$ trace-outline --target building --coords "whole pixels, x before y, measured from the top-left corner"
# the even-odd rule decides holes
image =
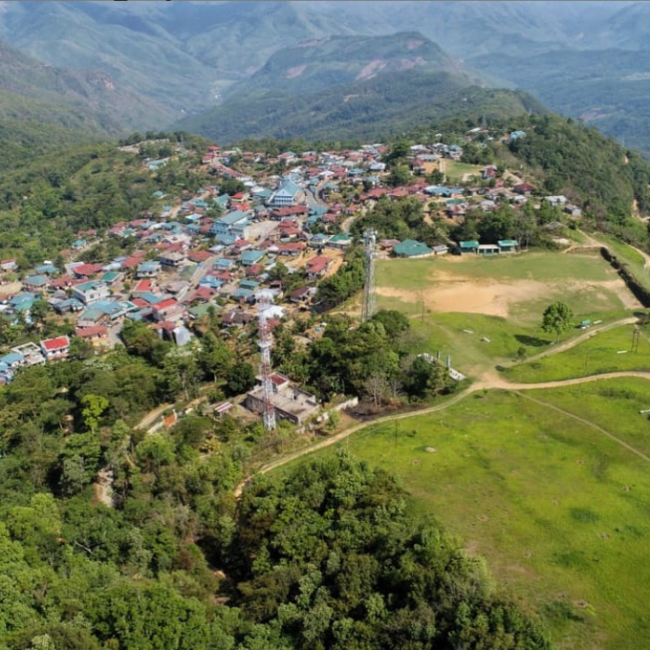
[[[318,402],[315,396],[291,384],[289,378],[275,371],[270,377],[273,388],[271,401],[278,419],[283,419],[297,425],[304,424],[308,418],[318,413],[319,407]],[[258,414],[263,412],[264,403],[263,390],[260,377],[258,377],[259,385],[247,394],[245,401],[246,408]]]
[[[492,255],[499,254],[500,250],[499,246],[492,244],[482,244],[478,246],[477,253],[480,255]]]
[[[290,180],[285,180],[272,195],[268,203],[269,207],[277,207],[292,206],[299,202],[304,194],[302,189],[297,184]]]
[[[420,242],[407,239],[396,245],[393,249],[394,254],[399,257],[412,258],[428,256],[432,254],[432,249]]]
[[[237,237],[245,238],[245,232],[249,221],[248,216],[245,212],[237,211],[233,211],[219,218],[214,221],[211,227],[211,233],[218,237],[225,235],[233,235]]]
[[[46,359],[48,362],[66,359],[69,355],[70,343],[68,336],[54,338],[41,341],[41,348]]]
[[[108,286],[104,283],[99,281],[90,281],[74,286],[72,289],[72,296],[81,302],[85,305],[89,305],[98,301],[107,299],[110,294]]]
[[[497,242],[500,252],[517,252],[519,247],[519,242],[515,240],[500,240]]]
[[[176,322],[182,318],[183,314],[183,307],[174,298],[169,298],[152,305],[153,317],[157,322],[168,321]]]
[[[138,279],[145,278],[151,278],[156,277],[160,270],[161,266],[160,262],[156,261],[144,261],[139,264],[137,269],[136,276]]]
[[[309,278],[321,278],[326,274],[333,264],[334,260],[323,255],[317,255],[306,262],[306,271]]]
[[[158,260],[161,265],[173,268],[177,268],[184,263],[187,257],[185,253],[178,251],[172,251],[168,252],[162,253],[158,256]]]
[[[96,347],[103,347],[109,344],[108,328],[104,326],[100,325],[98,326],[94,326],[83,328],[77,328],[74,335]]]
[[[470,252],[477,253],[480,245],[478,241],[474,240],[463,241],[459,242],[459,248],[461,253],[468,253]]]

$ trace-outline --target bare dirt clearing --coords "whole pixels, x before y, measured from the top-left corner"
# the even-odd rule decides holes
[[[514,280],[506,281],[487,278],[480,279],[437,271],[433,279],[422,291],[403,290],[392,287],[377,287],[377,294],[410,303],[424,302],[425,307],[435,312],[459,312],[476,313],[504,317],[510,316],[514,305],[556,295],[561,296],[567,293],[590,293],[596,304],[609,298],[603,291],[613,292],[620,300],[625,309],[635,309],[641,307],[640,303],[629,291],[622,280],[616,279],[602,282],[586,281],[569,281],[553,283],[530,280]]]

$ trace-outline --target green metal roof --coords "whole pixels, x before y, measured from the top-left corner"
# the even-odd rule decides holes
[[[469,249],[478,248],[479,244],[479,242],[475,240],[466,240],[468,241],[463,241],[459,242],[460,248],[463,249]]]

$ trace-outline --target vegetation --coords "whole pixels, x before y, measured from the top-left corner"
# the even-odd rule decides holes
[[[619,371],[646,371],[650,366],[650,336],[646,327],[641,328],[636,352],[632,352],[635,325],[624,325],[606,331],[595,333],[583,342],[558,354],[554,354],[538,360],[534,360],[508,368],[505,372],[510,380],[518,382],[535,382],[554,381]]]
[[[432,73],[410,70],[397,73],[387,73],[371,79],[295,96],[276,91],[250,93],[240,98],[234,96],[226,102],[199,115],[178,122],[178,127],[191,132],[196,132],[224,143],[232,143],[245,138],[279,137],[306,137],[328,141],[351,139],[385,139],[403,134],[424,124],[439,123],[453,115],[458,120],[480,120],[482,115],[492,118],[511,118],[544,109],[532,97],[515,91],[486,89],[467,85],[467,79],[446,72]],[[404,101],[407,96],[408,102],[406,111]]]
[[[556,340],[559,340],[561,333],[569,329],[573,326],[573,314],[571,310],[565,303],[558,301],[548,306],[544,311],[542,321],[542,330],[546,332],[552,332],[556,334]]]
[[[633,201],[637,202],[639,209],[644,214],[650,207],[650,195],[648,189],[650,178],[650,166],[636,153],[622,149],[619,145],[596,130],[555,115],[547,115],[539,118],[531,117],[531,127],[525,137],[511,141],[510,150],[532,167],[542,171],[545,178],[545,190],[552,194],[563,193],[586,208],[587,216],[591,216],[597,225],[606,223],[615,230],[625,228],[632,214]]]
[[[646,462],[602,433],[545,405],[556,404],[622,435],[625,441],[646,450],[650,424],[637,410],[647,407],[647,381],[631,379],[599,382],[553,391],[536,391],[526,394],[545,403],[540,405],[524,397],[499,391],[474,396],[438,413],[381,425],[372,425],[348,439],[344,445],[374,468],[396,472],[412,495],[412,510],[417,513],[435,512],[452,533],[462,535],[470,548],[486,555],[502,584],[540,611],[555,640],[578,650],[589,650],[597,644],[607,650],[623,650],[643,643],[648,631],[644,616],[649,587],[638,570],[650,533],[644,513],[650,500],[650,488]]]
[[[21,268],[27,268],[46,259],[53,259],[76,239],[75,233],[95,229],[102,231],[120,221],[130,220],[148,210],[160,209],[153,193],[158,190],[171,194],[180,194],[182,189],[196,190],[210,177],[205,173],[193,171],[192,164],[196,155],[191,153],[185,158],[178,156],[154,174],[144,168],[145,149],[141,155],[126,153],[109,144],[94,144],[69,149],[64,152],[52,153],[4,174],[0,180],[0,251],[3,257],[17,257]],[[135,241],[115,240],[106,244],[114,255],[135,245]],[[186,146],[201,149],[203,140],[189,137]]]

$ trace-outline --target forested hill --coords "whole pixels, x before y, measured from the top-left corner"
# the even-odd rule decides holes
[[[333,86],[369,79],[392,72],[402,72],[412,69],[425,72],[445,72],[462,75],[466,73],[460,61],[451,57],[437,45],[418,32],[402,32],[388,36],[334,36],[309,41],[280,50],[271,56],[265,65],[246,80],[234,86],[228,96],[233,95],[240,97],[255,90],[273,90],[297,95],[320,91]]]
[[[177,128],[206,136],[223,143],[232,143],[245,138],[275,137],[279,138],[294,137],[332,141],[344,139],[382,139],[403,133],[420,125],[444,120],[453,116],[461,118],[509,118],[545,110],[541,104],[525,93],[505,90],[487,89],[469,85],[465,77],[445,72],[431,73],[409,70],[384,74],[372,79],[332,87],[322,91],[297,95],[270,91],[247,94],[240,98],[236,96],[218,107],[178,123]]]
[[[544,183],[544,188],[551,194],[565,193],[583,205],[601,224],[622,225],[632,214],[634,201],[642,214],[647,214],[650,209],[650,165],[638,152],[627,150],[592,127],[587,127],[570,119],[551,114],[538,118],[532,117],[530,121],[532,128],[527,131],[526,136],[511,143],[510,150],[526,164]]]

